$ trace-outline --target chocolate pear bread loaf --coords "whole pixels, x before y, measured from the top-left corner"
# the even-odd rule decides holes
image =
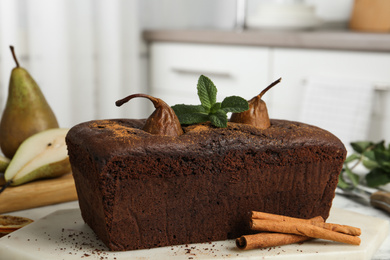
[[[338,179],[346,153],[344,146],[334,135],[322,129],[301,123],[281,120],[270,120],[270,128],[262,129],[244,124],[229,122],[227,128],[217,128],[205,123],[182,127],[184,133],[178,136],[154,135],[141,129],[145,124],[145,120],[118,119],[85,122],[73,127],[69,132],[66,139],[83,219],[111,250],[129,250],[236,238],[251,231],[246,225],[249,211],[253,210],[304,218],[309,218],[320,215],[326,219],[332,204]]]
[[[282,120],[270,120],[265,103],[261,98],[265,92],[281,80],[275,81],[258,95],[249,101],[236,96],[227,97],[220,103],[216,102],[216,87],[206,76],[200,76],[198,83],[198,94],[202,104],[198,106],[181,104],[170,107],[160,99],[143,94],[134,94],[116,102],[118,107],[134,98],[140,97],[149,99],[156,109],[147,120],[123,119],[99,120],[82,123],[71,128],[66,138],[69,156],[76,185],[81,212],[84,220],[111,250],[119,251],[231,239],[250,233],[248,225],[251,210],[302,218],[311,218],[317,216],[328,217],[338,180],[346,154],[346,149],[337,137],[322,129],[301,123]],[[227,112],[232,112],[230,123],[227,119]]]

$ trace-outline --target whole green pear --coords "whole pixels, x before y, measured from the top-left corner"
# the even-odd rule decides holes
[[[59,127],[57,120],[52,110],[47,102],[38,85],[28,72],[27,70],[19,66],[13,47],[10,46],[12,54],[16,63],[16,67],[12,70],[10,78],[7,102],[0,123],[0,146],[2,151],[6,157],[11,159],[22,142],[26,139],[34,134],[47,129]]]

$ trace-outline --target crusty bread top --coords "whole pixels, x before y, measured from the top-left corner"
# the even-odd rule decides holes
[[[261,151],[270,151],[278,153],[285,151],[291,151],[305,147],[320,147],[328,156],[346,157],[346,149],[340,140],[330,132],[314,126],[298,122],[272,119],[270,128],[264,130],[248,125],[228,122],[228,128],[216,128],[207,123],[187,126],[183,126],[184,134],[176,137],[149,134],[141,129],[146,120],[140,119],[112,119],[110,120],[97,120],[82,123],[73,127],[69,132],[66,139],[79,147],[83,147],[97,158],[108,158],[112,156],[158,153],[164,154],[192,154],[207,155],[220,154],[228,150],[238,150],[243,149]],[[331,148],[331,152],[325,152]]]

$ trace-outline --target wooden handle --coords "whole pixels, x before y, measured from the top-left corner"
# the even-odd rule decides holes
[[[10,212],[20,210],[32,208],[64,202],[77,200],[77,195],[74,180],[72,174],[67,174],[58,178],[36,181],[14,187],[9,187],[0,194],[0,213]]]
[[[390,213],[390,192],[378,191],[374,193],[373,193],[370,198],[371,205],[373,205],[373,206],[384,210]]]

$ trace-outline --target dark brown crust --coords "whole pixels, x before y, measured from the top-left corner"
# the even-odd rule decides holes
[[[271,120],[271,127],[264,131],[248,125],[229,123],[227,129],[215,128],[207,124],[184,127],[184,134],[178,137],[152,135],[141,130],[144,120],[131,120],[120,119],[114,120],[91,121],[73,127],[66,138],[83,218],[111,250],[128,250],[235,238],[248,233],[247,220],[250,210],[262,211],[295,217],[310,218],[319,215],[327,219],[341,167],[346,155],[346,151],[342,143],[332,134],[316,127],[296,122],[277,120]]]

